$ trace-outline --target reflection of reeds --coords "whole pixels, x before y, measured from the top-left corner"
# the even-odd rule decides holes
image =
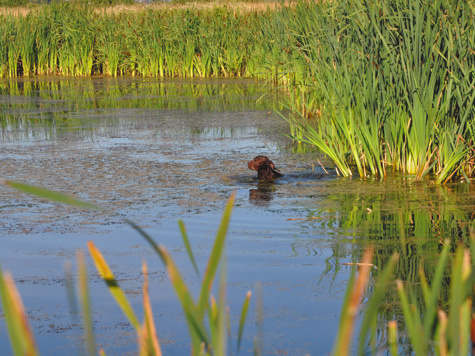
[[[229,112],[256,110],[266,110],[279,100],[280,94],[269,86],[248,81],[243,82],[207,80],[167,80],[116,78],[102,79],[98,80],[94,78],[72,79],[63,77],[56,80],[31,78],[20,80],[5,80],[0,83],[0,95],[5,96],[0,115],[0,141],[21,140],[30,137],[39,137],[50,138],[56,135],[59,127],[80,132],[88,136],[97,132],[95,125],[89,125],[90,120],[96,120],[98,116],[92,109],[123,109],[120,115],[110,115],[109,119],[121,125],[137,120],[136,116],[128,114],[138,109],[150,110],[175,109]],[[198,135],[234,135],[247,129],[238,127],[224,130],[220,133],[221,128],[209,128],[193,131]],[[185,129],[189,125],[177,125],[177,129],[187,135],[191,134],[191,130]],[[265,97],[257,100],[265,92]],[[115,125],[111,130],[118,130]]]

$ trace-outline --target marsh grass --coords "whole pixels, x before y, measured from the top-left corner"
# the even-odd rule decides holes
[[[399,279],[395,280],[404,322],[392,320],[383,326],[378,318],[378,307],[385,299],[388,287],[394,283],[392,275],[399,255],[393,255],[372,286],[372,294],[368,297],[362,319],[356,353],[351,352],[352,330],[356,313],[362,300],[362,291],[371,285],[369,274],[370,267],[367,257],[371,250],[367,251],[355,280],[356,268],[350,278],[343,306],[338,337],[335,342],[334,355],[366,354],[366,349],[377,350],[386,350],[392,355],[404,354],[408,352],[415,355],[468,355],[471,338],[473,278],[472,272],[474,262],[472,258],[474,252],[461,246],[456,247],[454,254],[450,255],[451,243],[446,239],[433,276],[429,282],[423,271],[419,270],[421,280],[422,298],[414,294],[414,285],[406,284]],[[449,298],[446,304],[441,302],[440,294],[448,277],[449,281]],[[407,333],[409,340],[407,345],[397,345],[403,340],[398,338],[398,330]]]
[[[90,75],[133,75],[158,77],[252,77],[280,83],[295,114],[288,118],[294,140],[317,146],[332,159],[339,173],[345,176],[357,174],[361,177],[376,175],[384,177],[391,171],[400,171],[421,180],[430,175],[438,185],[457,177],[469,181],[475,172],[474,125],[475,75],[475,53],[471,47],[475,40],[473,3],[460,0],[361,1],[349,0],[344,2],[322,1],[243,5],[235,4],[158,5],[109,8],[99,8],[80,2],[55,3],[31,9],[26,15],[10,13],[0,16],[0,77],[32,76],[37,74]]]
[[[292,37],[291,53],[297,53],[301,59],[293,63],[293,73],[288,74],[303,97],[319,98],[318,102],[309,102],[303,99],[292,99],[303,119],[308,112],[321,112],[318,124],[293,122],[305,133],[304,141],[317,146],[330,156],[341,174],[347,176],[356,173],[360,176],[375,175],[385,176],[388,171],[401,171],[418,179],[434,173],[436,183],[444,183],[456,175],[467,178],[473,174],[473,101],[475,97],[473,67],[475,57],[470,48],[474,38],[473,23],[473,2],[439,0],[430,2],[421,0],[402,1],[396,0],[371,2],[350,0],[343,2],[300,2],[296,7],[282,8],[281,15],[287,28],[286,37]],[[282,38],[282,48],[288,48],[288,38]]]
[[[0,55],[0,77],[28,76],[38,74],[56,74],[80,76],[97,75],[117,76],[126,75],[185,77],[230,77],[255,76],[266,72],[267,41],[261,30],[261,21],[267,21],[276,7],[275,3],[260,6],[214,4],[204,5],[134,6],[131,11],[124,9],[99,8],[84,2],[59,2],[34,8],[25,13],[12,11],[0,14],[0,33],[4,34],[2,41],[4,53]],[[274,52],[279,51],[274,45]]]

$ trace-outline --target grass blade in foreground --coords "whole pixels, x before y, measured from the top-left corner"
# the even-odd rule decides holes
[[[342,313],[339,326],[338,336],[336,340],[333,352],[334,355],[343,356],[350,354],[350,346],[352,338],[352,334],[358,309],[365,289],[368,282],[373,253],[372,249],[368,248],[365,252],[363,258],[356,281],[354,275],[354,269],[352,275],[351,275],[344,302],[342,309]]]
[[[97,350],[96,346],[94,328],[93,329],[92,309],[90,299],[89,291],[87,274],[87,270],[83,251],[79,250],[77,254],[78,272],[79,296],[80,305],[83,319],[84,330],[87,349],[89,355],[93,356],[97,354]]]
[[[26,355],[33,356],[38,355],[38,352],[21,299],[13,279],[9,273],[4,274],[0,267],[0,293],[4,311],[12,349],[15,355],[20,356]]]
[[[117,303],[120,307],[130,322],[138,333],[140,330],[140,323],[133,310],[128,300],[123,292],[119,286],[115,277],[102,255],[92,241],[88,241],[88,246],[89,252],[95,264],[97,270],[107,285],[110,291]]]
[[[105,209],[94,204],[75,199],[75,198],[50,190],[22,183],[6,180],[5,184],[11,187],[29,194],[52,201],[58,202],[82,208],[92,209],[94,210],[105,211]]]
[[[161,356],[162,354],[158,338],[156,333],[156,329],[151,306],[149,293],[148,282],[148,270],[147,265],[144,260],[142,268],[142,272],[144,277],[143,290],[144,322],[140,333],[139,334],[139,343],[140,355],[146,356],[150,355]]]
[[[122,219],[148,241],[166,267],[172,284],[183,308],[188,325],[192,343],[192,355],[202,355],[204,351],[215,353],[211,346],[216,345],[222,350],[226,349],[226,340],[227,334],[219,328],[226,328],[226,322],[229,318],[227,308],[224,307],[224,295],[221,288],[219,302],[222,308],[213,308],[211,303],[212,298],[210,294],[217,269],[221,259],[225,244],[225,240],[230,220],[235,194],[232,194],[224,210],[223,215],[209,259],[206,272],[203,279],[198,303],[195,303],[187,285],[179,270],[165,247],[159,245],[139,226],[127,219]],[[139,323],[125,297],[119,287],[107,263],[91,241],[88,246],[97,269],[110,288],[112,293],[123,310],[139,333],[141,332]],[[5,181],[5,184],[22,191],[43,198],[79,207],[103,211],[107,213],[114,214],[91,203],[83,202],[56,192],[12,181]],[[95,344],[92,332],[92,321],[89,314],[90,310],[85,268],[81,262],[80,267],[80,281],[84,315],[84,321],[89,354],[95,352]],[[248,305],[246,300],[241,313],[241,322],[239,334],[239,341],[242,336],[243,324]],[[216,317],[208,321],[216,324],[206,327],[206,312],[214,313]],[[149,319],[147,326],[149,333],[153,329]],[[210,336],[207,330],[213,329],[218,331]],[[191,249],[188,242],[189,257],[193,256]],[[185,245],[188,240],[187,236],[184,237]],[[182,233],[185,231],[183,226]]]
[[[396,263],[398,259],[398,254],[393,254],[388,264],[378,276],[377,281],[374,287],[373,292],[366,306],[365,314],[361,323],[358,350],[358,354],[364,354],[364,349],[367,339],[367,335],[370,330],[373,321],[377,319],[379,310],[379,306],[384,299],[386,295],[387,288],[393,280],[393,274]],[[394,330],[390,328],[389,331],[397,333],[397,329]],[[395,340],[390,339],[390,343]]]
[[[200,275],[198,267],[192,251],[191,246],[189,242],[188,236],[186,232],[186,228],[182,220],[179,220],[178,222],[182,237],[186,249],[190,260],[196,273],[199,278],[201,276]]]
[[[207,301],[213,282],[214,278],[223,250],[226,236],[230,220],[235,197],[235,193],[233,193],[229,199],[224,211],[223,215],[215,240],[211,254],[209,258],[206,273],[203,279],[198,307],[198,311],[201,318],[203,318],[205,313]]]
[[[237,352],[240,350],[243,332],[245,321],[246,319],[252,293],[251,291],[247,291],[246,297],[241,310],[241,314],[240,318],[238,335],[237,346]]]

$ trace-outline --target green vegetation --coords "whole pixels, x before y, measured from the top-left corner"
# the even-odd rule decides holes
[[[405,284],[399,279],[393,282],[393,274],[398,255],[394,254],[385,267],[377,276],[376,282],[370,283],[370,270],[375,266],[371,264],[373,249],[367,249],[362,263],[358,264],[359,272],[356,279],[354,271],[350,279],[343,305],[339,331],[334,350],[334,355],[366,354],[365,349],[370,348],[374,354],[378,348],[386,350],[392,356],[401,354],[428,355],[469,355],[469,346],[471,341],[472,305],[471,297],[474,280],[473,275],[474,262],[471,258],[475,252],[473,246],[471,251],[460,246],[456,250],[454,255],[450,255],[451,244],[446,240],[436,267],[434,276],[429,280],[422,270],[418,271],[422,285],[417,288],[409,284]],[[396,285],[403,316],[399,322],[395,313],[392,320],[384,324],[379,319],[381,311],[379,309],[387,294],[387,290],[392,284]],[[355,353],[351,352],[351,338],[359,305],[367,288],[373,289],[370,297],[365,301],[366,305],[362,318],[358,344]],[[445,289],[444,282],[449,279],[449,299],[445,301],[440,299],[440,293]],[[405,337],[397,335],[402,321]],[[416,289],[422,289],[422,298],[416,297],[414,293]]]
[[[29,0],[0,0],[0,7],[11,7],[26,6],[29,2]]]
[[[199,10],[184,7],[155,9],[151,7],[138,8],[128,12],[103,11],[86,4],[66,2],[43,6],[31,11],[25,16],[2,15],[0,27],[0,77],[8,77],[55,74],[82,76],[97,75],[136,75],[158,77],[258,76],[266,71],[266,54],[270,49],[261,31],[261,21],[269,17],[271,12],[258,13],[246,11],[240,12],[220,6]]]
[[[393,279],[397,268],[398,254],[394,254],[380,266],[373,265],[373,249],[367,249],[360,263],[355,263],[348,285],[343,304],[339,329],[335,341],[333,355],[365,354],[370,350],[374,353],[383,349],[394,355],[409,353],[420,355],[434,354],[443,355],[468,355],[472,318],[471,292],[475,281],[474,266],[475,244],[471,244],[471,251],[460,245],[451,254],[453,244],[446,240],[441,243],[442,248],[436,265],[430,277],[422,269],[418,269],[419,284]],[[179,271],[165,247],[157,245],[147,233],[133,223],[125,219],[151,246],[163,262],[183,308],[192,342],[192,355],[225,355],[231,351],[227,343],[229,318],[225,298],[226,268],[222,254],[233,203],[232,196],[225,209],[202,281],[199,298],[195,301]],[[137,333],[138,347],[140,355],[161,355],[159,339],[156,334],[148,290],[147,267],[143,265],[144,282],[143,293],[144,321],[140,323],[103,256],[91,241],[88,248],[98,272],[104,280],[114,298]],[[24,308],[12,277],[0,270],[0,293],[13,351],[17,355],[38,355],[32,331]],[[81,251],[78,255],[78,291],[83,319],[85,348],[90,356],[97,353],[84,257]],[[7,185],[33,195],[82,208],[105,210],[97,206],[51,191],[10,181]],[[381,307],[393,289],[397,289],[399,311],[392,311],[392,318],[388,321],[381,317],[386,311]],[[249,291],[241,310],[237,346],[238,351],[251,296]],[[198,276],[200,276],[184,226],[181,222],[180,227],[186,250]],[[221,266],[217,301],[210,293],[219,266]],[[362,318],[357,345],[353,345],[352,339],[358,316]],[[364,312],[359,312],[360,305],[367,294]],[[399,329],[408,336],[398,336]],[[440,298],[448,290],[447,298]],[[422,297],[416,294],[422,290]],[[356,266],[360,270],[356,276]],[[258,354],[263,350],[255,350]]]
[[[433,1],[413,0],[369,1],[349,0],[340,2],[299,2],[293,9],[284,9],[280,14],[286,27],[283,31],[291,40],[290,52],[298,55],[289,64],[293,86],[300,89],[292,93],[292,104],[305,120],[289,118],[294,129],[302,136],[298,140],[317,146],[331,158],[342,175],[349,176],[356,172],[363,178],[369,174],[384,176],[390,171],[401,171],[419,180],[431,172],[436,175],[435,183],[444,183],[456,174],[466,179],[474,174],[474,147],[473,104],[475,97],[473,69],[475,58],[472,48],[475,36],[473,13],[475,9],[472,2],[440,0]]]
[[[281,84],[289,99],[291,135],[296,141],[315,145],[331,158],[341,175],[383,176],[392,171],[400,171],[418,180],[434,175],[436,183],[444,183],[456,176],[468,181],[475,174],[474,147],[474,48],[475,33],[473,4],[462,0],[408,1],[397,0],[381,1],[350,0],[346,1],[299,2],[292,6],[258,12],[240,11],[218,6],[210,9],[146,9],[127,13],[100,11],[84,4],[57,3],[32,10],[26,16],[0,15],[0,77],[11,77],[56,74],[76,76],[105,75],[113,77],[121,75],[176,77],[245,76],[272,80]],[[343,211],[342,218],[331,220],[328,211],[314,211],[309,215],[326,218],[310,224],[330,224],[367,231],[367,239],[359,239],[358,244],[379,244],[363,257],[360,273],[350,279],[333,354],[343,355],[351,352],[350,336],[354,333],[357,311],[366,289],[371,290],[362,319],[357,354],[384,349],[395,355],[402,353],[454,355],[466,354],[469,343],[474,260],[473,221],[466,213],[451,206],[439,206],[429,198],[435,191],[448,201],[452,198],[442,189],[412,185],[403,194],[427,195],[431,209],[421,210],[416,203],[396,207],[385,201],[385,197],[353,191],[337,211]],[[225,273],[221,276],[217,302],[208,294],[218,267],[220,261],[232,202],[227,206],[198,299],[194,300],[171,257],[140,228],[128,221],[151,245],[166,266],[186,316],[194,354],[227,354],[227,313],[225,306]],[[98,270],[127,317],[137,331],[140,354],[160,354],[159,343],[156,339],[146,280],[144,284],[144,322],[139,322],[102,255],[91,242],[89,250]],[[19,355],[37,353],[34,339],[30,334],[27,318],[11,277],[0,272],[0,290],[13,351]],[[83,311],[86,348],[91,355],[96,352],[84,262],[78,256],[80,296]],[[51,192],[10,182],[15,188],[50,199],[86,208],[99,208]],[[160,82],[150,90],[163,99],[163,108],[179,105],[166,99],[166,88]],[[249,293],[242,307],[238,339],[239,344],[249,303]],[[51,92],[26,82],[17,91],[38,90],[43,96]],[[199,276],[184,228],[180,225],[187,252]],[[16,83],[0,82],[0,91],[11,92]],[[16,125],[21,118],[2,118],[0,125]],[[90,106],[101,107],[101,102],[91,101]],[[115,100],[113,91],[104,100]],[[472,246],[469,252],[457,244]],[[385,238],[399,236],[394,243]]]
[[[305,228],[311,231],[327,230],[335,227],[342,228],[350,233],[350,241],[336,241],[332,243],[332,255],[327,261],[326,275],[334,279],[341,270],[340,262],[347,259],[342,252],[345,248],[345,244],[357,246],[356,250],[372,248],[373,256],[371,262],[379,268],[373,272],[373,279],[383,269],[387,268],[393,255],[397,255],[398,259],[392,268],[391,283],[385,289],[384,297],[376,308],[378,315],[375,327],[376,333],[370,344],[385,348],[389,339],[387,326],[397,320],[398,348],[401,355],[403,348],[409,349],[412,342],[409,338],[407,326],[402,321],[403,308],[394,279],[403,281],[411,302],[421,315],[426,315],[426,302],[422,286],[426,279],[432,287],[436,281],[442,285],[438,287],[437,298],[438,307],[447,312],[451,302],[451,260],[458,244],[472,248],[475,228],[471,204],[465,200],[473,187],[467,184],[455,184],[435,186],[431,184],[414,184],[414,178],[408,178],[399,173],[381,182],[372,183],[367,180],[353,179],[350,186],[328,196],[326,202],[316,209],[309,211],[308,218],[302,222]],[[442,278],[436,274],[444,252],[450,244],[449,255]],[[362,261],[361,253],[354,252],[349,260],[353,263]],[[364,304],[364,312],[370,312],[371,307],[366,300]],[[369,288],[371,295],[377,291],[371,282]],[[470,286],[473,281],[469,281],[466,287]]]
[[[475,36],[473,14],[475,10],[472,2],[443,0],[375,1],[348,0],[338,2],[326,1],[318,2],[300,1],[288,6],[250,9],[220,5],[205,7],[143,7],[126,12],[102,10],[83,3],[56,3],[36,8],[24,16],[0,15],[0,77],[10,77],[52,74],[81,76],[98,75],[134,75],[158,77],[252,77],[276,81],[282,84],[294,114],[288,118],[293,136],[297,141],[317,146],[331,158],[340,174],[347,176],[357,173],[362,177],[373,175],[385,176],[389,171],[401,171],[419,179],[434,174],[436,183],[444,183],[458,175],[467,180],[475,174],[473,104],[475,97],[473,68],[475,63],[473,47]]]
[[[84,4],[86,3],[95,7],[103,7],[121,5],[131,5],[135,3],[135,1],[133,0],[72,0],[72,1],[77,3],[78,4]]]

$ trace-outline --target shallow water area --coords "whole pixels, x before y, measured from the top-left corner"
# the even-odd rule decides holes
[[[12,272],[32,322],[40,351],[44,354],[60,355],[80,353],[82,333],[78,313],[68,305],[63,263],[74,260],[77,248],[85,249],[87,241],[93,240],[104,255],[140,316],[142,276],[140,270],[143,258],[149,263],[151,294],[158,332],[164,354],[189,355],[189,344],[186,322],[162,264],[144,240],[121,220],[125,217],[138,224],[169,249],[196,293],[199,283],[188,260],[178,229],[177,219],[184,220],[200,269],[204,271],[224,205],[232,193],[237,192],[226,249],[233,350],[240,308],[248,289],[254,291],[251,315],[245,329],[242,354],[252,353],[255,336],[262,332],[264,354],[303,354],[318,355],[330,353],[337,330],[340,308],[350,268],[342,263],[360,261],[363,246],[375,245],[375,262],[382,266],[393,252],[400,253],[405,263],[400,266],[398,276],[405,279],[420,263],[432,266],[443,238],[466,240],[471,233],[473,198],[472,187],[459,184],[443,187],[413,183],[410,178],[394,176],[385,180],[339,178],[334,170],[324,171],[319,164],[331,167],[323,157],[310,149],[297,150],[286,136],[287,124],[276,112],[283,97],[272,86],[250,80],[159,80],[136,78],[94,78],[76,79],[55,77],[0,82],[0,178],[19,181],[51,189],[89,201],[117,212],[116,216],[69,207],[33,198],[0,184],[0,262],[3,269]],[[97,343],[110,355],[136,353],[135,334],[88,259]],[[285,176],[273,182],[258,182],[254,171],[247,170],[247,162],[260,153],[269,156]],[[264,318],[262,329],[256,325],[255,296],[262,295]],[[8,345],[6,332],[0,332],[0,345]]]

